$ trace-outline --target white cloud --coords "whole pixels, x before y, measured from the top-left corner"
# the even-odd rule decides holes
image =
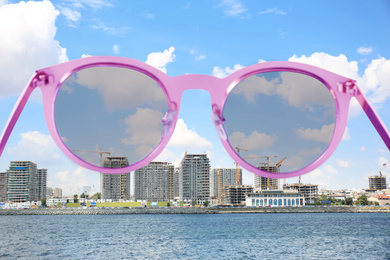
[[[154,19],[155,17],[155,15],[151,13],[149,13],[145,12],[147,13],[142,13],[140,16],[146,19]]]
[[[288,14],[287,13],[287,12],[279,10],[278,8],[271,8],[269,9],[268,9],[258,13],[259,15],[268,14],[284,15]]]
[[[67,171],[59,171],[55,174],[54,178],[57,183],[58,181],[58,183],[57,187],[61,188],[63,191],[63,193],[71,194],[77,194],[78,190],[83,188],[83,186],[88,186],[89,184],[86,177],[86,171],[84,168],[80,167],[73,172]],[[71,193],[70,192],[71,189]]]
[[[369,47],[364,47],[362,46],[358,48],[357,51],[359,54],[366,55],[370,54],[373,50],[371,46]]]
[[[235,64],[232,69],[229,67],[225,67],[227,68],[223,69],[217,66],[213,68],[213,76],[220,78],[223,78],[234,72],[239,70],[243,68],[244,66],[240,64]]]
[[[376,59],[371,62],[366,69],[365,73],[363,78],[365,82],[364,88],[370,95],[370,100],[375,103],[382,103],[390,97],[390,60],[386,60],[385,58],[379,58],[381,59]]]
[[[222,0],[218,6],[219,7],[223,9],[225,15],[229,17],[238,18],[246,18],[249,16],[244,14],[247,12],[247,8],[242,4],[241,0]]]
[[[343,135],[342,140],[347,141],[345,140],[350,140],[351,138],[349,133],[349,129],[347,126]]]
[[[174,132],[171,139],[168,144],[168,147],[175,147],[183,149],[191,150],[195,148],[213,148],[213,144],[208,140],[205,138],[200,136],[196,133],[194,129],[188,129],[188,128],[183,119],[178,119]]]
[[[341,54],[338,56],[334,56],[321,52],[319,53],[313,53],[309,58],[304,55],[298,57],[295,55],[289,58],[289,61],[293,61],[308,64],[322,68],[333,72],[340,75],[354,79],[359,79],[358,70],[358,61],[349,61],[345,55]]]
[[[253,131],[248,137],[243,133],[239,131],[235,131],[237,132],[233,132],[229,138],[229,142],[235,146],[239,146],[244,147],[249,150],[252,150],[263,149],[267,147],[272,146],[274,142],[278,139],[275,135],[270,136],[266,134],[257,132],[258,131]]]
[[[79,21],[81,18],[81,13],[79,11],[70,9],[71,8],[65,7],[60,7],[61,14],[63,14],[67,20],[70,26],[74,27],[75,26],[74,23]]]
[[[102,30],[102,31],[112,35],[116,35],[121,36],[125,35],[128,29],[129,28],[123,27],[115,27],[106,25],[104,22],[100,21],[96,21],[96,24],[91,26],[91,28],[98,30]]]
[[[83,54],[82,53],[81,58],[91,57],[94,55],[87,54]]]
[[[99,0],[70,0],[68,1],[72,2],[74,7],[79,8],[83,8],[90,7],[94,9],[100,9],[106,7],[110,7],[114,6],[109,2],[111,1]]]
[[[66,49],[61,47],[59,42],[55,39],[56,30],[55,21],[59,13],[50,1],[36,2],[22,2],[15,4],[6,4],[0,6],[0,72],[0,89],[1,97],[5,97],[11,95],[20,94],[22,90],[35,70],[62,62],[67,61]]]
[[[341,160],[337,159],[335,160],[338,166],[342,168],[349,168],[349,160]]]
[[[167,71],[166,67],[168,63],[176,61],[175,60],[176,55],[172,53],[176,50],[175,49],[174,47],[170,47],[169,49],[164,50],[164,52],[159,52],[151,53],[148,55],[146,63],[159,69],[165,73],[167,73]]]
[[[319,147],[315,147],[317,148],[309,149],[305,149],[298,152],[299,155],[304,156],[311,156],[319,154],[323,152],[323,151],[324,150]]]
[[[198,55],[196,56],[195,57],[195,61],[200,61],[205,59],[206,57],[206,55]]]
[[[361,152],[365,152],[366,151],[366,147],[364,146],[361,147]]]
[[[61,158],[61,152],[57,146],[52,139],[50,135],[46,135],[41,133],[37,131],[31,131],[20,135],[21,139],[15,147],[11,147],[7,149],[7,153],[18,160],[29,160],[41,163],[45,165],[49,164],[53,164]]]
[[[119,54],[120,52],[119,47],[116,43],[113,47],[113,50],[115,54]]]
[[[333,135],[334,129],[334,124],[330,124],[328,125],[323,125],[321,129],[313,129],[309,128],[305,129],[303,127],[295,131],[299,138],[301,138],[305,140],[310,140],[325,143],[329,143]]]

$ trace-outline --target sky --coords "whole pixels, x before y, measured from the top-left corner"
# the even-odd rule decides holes
[[[190,74],[204,74],[222,78],[244,67],[264,61],[297,61],[317,66],[356,80],[365,93],[386,126],[390,128],[390,33],[390,3],[386,1],[328,1],[324,2],[300,1],[261,1],[217,0],[193,1],[121,1],[95,0],[31,1],[25,2],[0,0],[0,129],[4,127],[16,101],[35,70],[60,63],[88,56],[118,56],[136,59],[156,67],[171,76]],[[38,168],[48,168],[48,186],[62,188],[65,195],[81,193],[83,186],[92,186],[95,193],[100,191],[100,175],[74,164],[57,148],[48,132],[43,115],[41,91],[35,90],[15,127],[0,159],[0,171],[6,171],[11,160],[30,160],[38,164]],[[318,184],[320,189],[343,189],[368,188],[368,177],[382,172],[390,177],[390,154],[385,145],[356,101],[350,103],[348,124],[343,139],[335,152],[321,167],[301,177],[303,183]],[[179,165],[184,153],[208,153],[212,168],[219,167],[235,168],[234,163],[225,151],[210,119],[211,103],[208,92],[197,90],[188,90],[183,94],[179,119],[171,141],[157,159]],[[243,171],[243,184],[253,184],[253,174]],[[298,177],[285,180],[289,183],[298,182]],[[281,160],[280,154],[273,162]]]

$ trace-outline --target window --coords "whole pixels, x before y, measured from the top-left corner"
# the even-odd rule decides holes
[[[278,206],[282,206],[282,199],[279,199],[278,202]]]

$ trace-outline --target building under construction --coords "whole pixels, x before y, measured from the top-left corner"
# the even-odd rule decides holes
[[[254,182],[255,188],[259,188],[263,190],[278,190],[280,186],[280,180],[278,179],[267,178],[262,176],[256,175],[254,175]],[[275,166],[260,166],[259,169],[273,173],[279,173],[279,167]]]
[[[386,177],[382,176],[373,176],[369,177],[369,190],[375,191],[379,190],[383,190],[387,189],[386,181]]]
[[[246,197],[248,193],[252,193],[253,191],[253,187],[249,185],[225,185],[223,188],[223,192],[221,200],[221,204],[224,205],[244,205],[245,203]]]
[[[305,204],[315,203],[317,201],[318,197],[318,185],[307,184],[297,183],[293,183],[295,184],[290,184],[285,186],[284,188],[285,190],[288,189],[296,190],[297,191],[304,196],[305,200]]]
[[[101,195],[102,199],[107,200],[111,200],[115,201],[122,200],[130,200],[130,171],[129,173],[117,174],[111,174],[101,173]],[[103,163],[103,168],[121,168],[129,165],[128,159],[125,157],[106,157]]]
[[[219,187],[223,187],[222,188],[226,185],[236,185],[236,171],[238,171],[234,168],[216,168],[212,170],[210,180],[210,187],[211,197],[214,198],[218,198],[218,195]],[[242,175],[242,169],[239,169],[240,175],[241,177]]]

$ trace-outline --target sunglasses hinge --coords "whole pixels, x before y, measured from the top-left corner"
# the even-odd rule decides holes
[[[357,95],[357,88],[354,80],[350,80],[343,82],[339,82],[338,84],[338,88],[339,92],[345,93],[346,94],[353,95],[353,96]]]
[[[34,87],[37,87],[47,85],[50,83],[52,76],[45,73],[40,73],[36,75],[33,81]]]

